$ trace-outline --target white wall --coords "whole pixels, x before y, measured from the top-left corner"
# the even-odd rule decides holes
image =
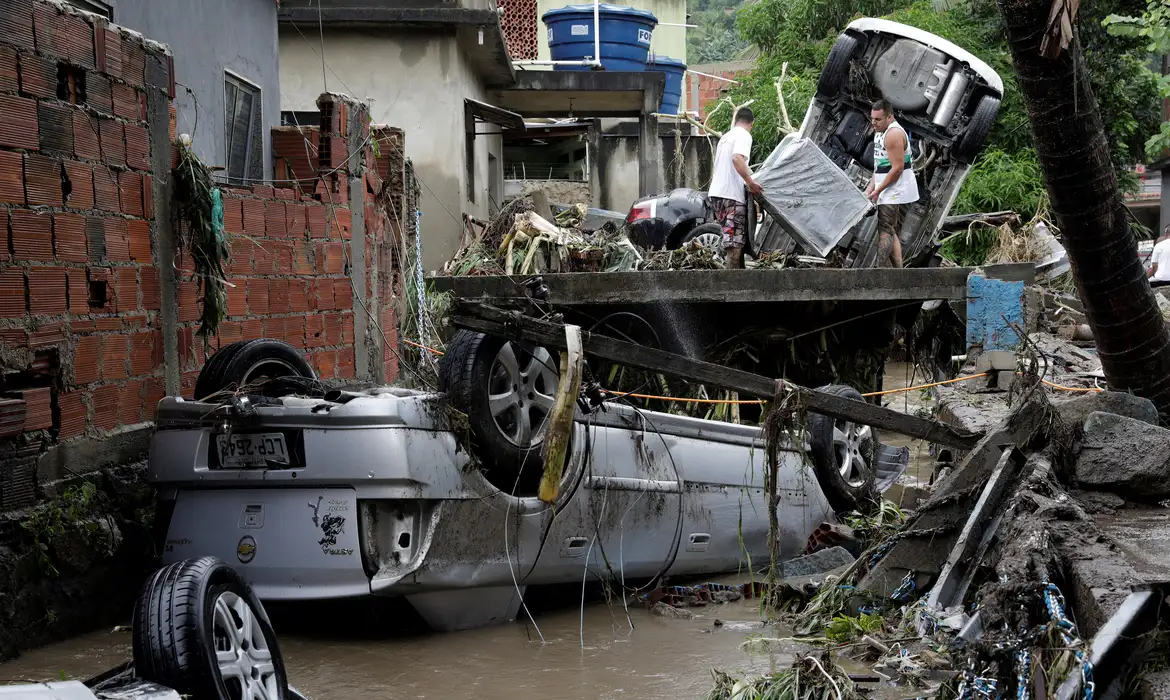
[[[466,198],[464,97],[484,100],[485,90],[473,72],[470,59],[461,54],[454,35],[416,31],[405,32],[326,31],[324,51],[327,80],[323,78],[320,48],[312,34],[307,41],[293,27],[280,26],[281,110],[316,111],[316,99],[324,90],[345,93],[369,103],[373,122],[404,129],[407,153],[422,184],[423,265],[429,270],[437,269],[454,254],[462,229],[462,212],[485,219],[487,214],[488,149],[497,156],[496,165],[502,168],[502,145],[500,136],[476,137],[475,203]],[[482,124],[479,131],[499,130]]]

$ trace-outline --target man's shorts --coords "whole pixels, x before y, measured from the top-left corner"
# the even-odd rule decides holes
[[[877,207],[877,215],[878,219],[877,228],[878,235],[889,235],[900,236],[901,230],[905,216],[905,209],[906,205],[894,204],[879,204]]]
[[[710,201],[713,208],[716,220],[721,226],[723,230],[723,239],[725,248],[743,248],[745,243],[747,212],[746,204],[730,199],[718,197],[711,197]]]

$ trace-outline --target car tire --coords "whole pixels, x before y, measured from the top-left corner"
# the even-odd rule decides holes
[[[722,240],[723,234],[723,228],[718,222],[707,222],[694,227],[682,236],[677,247],[681,247],[692,241],[705,236],[718,236],[720,243],[718,251],[721,255],[723,252]]]
[[[196,381],[195,399],[200,400],[221,391],[247,385],[260,378],[297,377],[308,379],[316,379],[315,373],[305,358],[293,347],[285,342],[273,339],[257,339],[233,343],[219,350],[208,360]]]
[[[966,129],[955,151],[955,157],[960,161],[968,164],[973,163],[985,145],[1000,110],[1000,99],[991,95],[983,95],[979,100],[973,112]]]
[[[876,511],[880,503],[880,497],[876,490],[873,462],[877,444],[876,436],[872,428],[818,414],[811,414],[808,419],[810,446],[809,454],[817,480],[830,506],[839,514],[854,511],[867,514]],[[843,385],[828,385],[817,390],[833,395],[863,402],[865,398],[854,388]]]
[[[542,473],[543,423],[551,409],[559,379],[559,354],[540,347],[529,354],[510,340],[463,329],[458,331],[447,345],[440,370],[440,389],[445,391],[453,406],[467,415],[473,451],[494,484],[502,490],[516,494],[536,492]],[[497,400],[493,408],[492,396],[499,397],[509,393],[517,395],[515,402],[505,403]],[[506,361],[506,353],[510,353],[516,362]]]
[[[231,567],[213,556],[175,562],[156,571],[146,583],[134,609],[132,646],[135,671],[138,677],[170,688],[182,695],[211,700],[227,700],[252,696],[247,691],[258,684],[263,685],[269,698],[291,699],[284,662],[268,616],[252,589]]]
[[[863,43],[858,37],[852,34],[846,33],[839,36],[832,48],[822,69],[818,82],[815,97],[824,101],[832,101],[836,99],[848,76],[849,65]]]

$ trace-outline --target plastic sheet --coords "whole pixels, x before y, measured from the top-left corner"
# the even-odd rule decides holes
[[[872,205],[846,174],[833,163],[813,141],[792,133],[778,145],[755,174],[755,178],[763,188],[767,202],[763,207],[808,253],[825,257],[845,236],[870,210]]]

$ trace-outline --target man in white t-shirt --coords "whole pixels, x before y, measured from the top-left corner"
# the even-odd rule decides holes
[[[1149,282],[1154,288],[1170,284],[1170,225],[1165,227],[1163,235],[1158,241],[1154,247],[1150,257],[1151,263],[1149,270]]]
[[[761,194],[762,188],[753,178],[748,162],[753,141],[750,131],[754,123],[754,113],[745,106],[737,111],[732,128],[720,138],[713,166],[712,181],[708,196],[717,220],[722,227],[728,268],[744,268],[743,251],[747,226],[745,187],[753,194]]]

